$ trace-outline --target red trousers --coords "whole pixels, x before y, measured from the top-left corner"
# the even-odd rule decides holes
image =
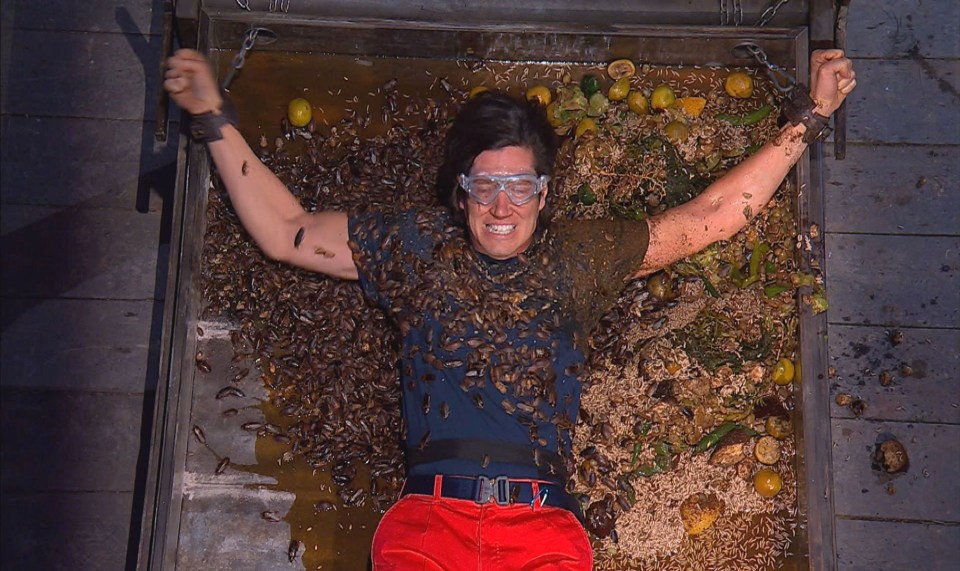
[[[585,570],[592,569],[592,549],[585,531],[573,514],[566,510],[551,506],[533,508],[528,504],[498,505],[492,502],[482,505],[472,501],[413,494],[401,498],[383,517],[373,537],[372,558],[374,571],[414,570],[441,571]]]

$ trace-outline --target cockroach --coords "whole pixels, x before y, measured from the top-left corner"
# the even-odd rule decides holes
[[[216,395],[216,399],[220,400],[229,396],[240,398],[245,398],[245,393],[237,387],[231,386],[226,386],[219,390]]]
[[[291,563],[295,561],[300,551],[302,544],[299,540],[292,540],[289,545],[287,550],[288,561]]]
[[[305,233],[305,227],[300,227],[294,239],[294,247],[299,248],[303,240]]]
[[[194,435],[197,441],[201,444],[206,444],[206,438],[205,433],[201,427],[195,424],[192,429]]]

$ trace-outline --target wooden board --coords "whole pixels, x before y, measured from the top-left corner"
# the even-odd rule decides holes
[[[139,34],[146,35],[153,29],[158,31],[162,24],[162,2],[155,2],[148,0],[118,2],[114,0],[58,0],[52,3],[39,3],[32,0],[9,0],[4,3],[4,10],[9,12],[9,22],[4,24],[14,29],[37,30],[64,30]],[[153,9],[153,4],[157,4],[157,10]]]
[[[960,4],[952,0],[900,0],[895,2],[887,1],[881,2],[871,1],[851,3],[847,29],[848,39],[848,53],[854,57],[905,57],[914,54],[930,58],[960,58],[960,38],[955,30],[960,19]]]
[[[1,471],[5,494],[9,491],[96,491],[129,492],[133,490],[140,440],[141,419],[143,412],[143,395],[55,391],[17,390],[4,388],[2,392],[3,414],[0,419],[3,459]]]
[[[5,491],[0,502],[0,526],[4,531],[0,536],[0,551],[3,555],[4,568],[10,570],[76,571],[81,570],[113,570],[128,569],[127,556],[130,516],[134,501],[131,493],[9,493]]]
[[[902,571],[912,569],[927,571],[952,571],[956,569],[957,555],[960,551],[960,526],[838,519],[836,529],[838,544],[838,571]]]
[[[18,79],[6,85],[2,111],[6,114],[95,118],[112,120],[125,119],[140,121],[154,118],[160,71],[160,46],[158,37],[146,38],[133,34],[110,34],[75,32],[16,30],[7,61],[0,62],[9,76]]]
[[[926,60],[922,59],[882,60],[863,59],[856,63],[858,86],[848,100],[848,142],[939,144],[960,145],[960,113],[956,112],[960,79],[960,60]]]
[[[827,292],[830,305],[828,317],[830,323],[872,325],[959,328],[960,323],[960,258],[960,237],[927,237],[839,234],[827,234],[825,239]]]
[[[954,425],[881,422],[862,420],[832,419],[835,512],[839,516],[930,521],[960,522],[960,480],[956,477],[960,469],[960,457],[957,453],[956,443],[960,441],[960,426]],[[905,447],[909,457],[909,470],[905,473],[892,476],[871,468],[871,458],[879,436],[894,435]]]
[[[157,287],[158,276],[165,276],[167,257],[165,245],[158,248],[161,218],[160,212],[141,214],[133,210],[120,210],[18,206],[6,205],[0,214],[0,225],[3,243],[3,264],[0,270],[0,288],[3,296],[36,297],[73,297],[136,300],[162,298],[162,289]]]
[[[151,326],[159,323],[154,314],[156,309],[154,301],[75,300],[67,299],[6,299],[2,302],[2,339],[0,343],[0,381],[3,387],[57,388],[74,390],[115,391],[135,393],[154,388],[146,385],[148,378],[148,366],[157,367],[150,360]]]
[[[960,184],[960,146],[938,147],[912,146],[881,146],[852,144],[847,146],[847,159],[842,161],[833,161],[833,146],[828,144],[825,153],[829,159],[824,161],[826,224],[826,232],[902,234],[960,234],[960,194],[956,190]]]
[[[836,369],[836,377],[830,380],[832,398],[843,392],[862,399],[868,404],[863,418],[960,424],[960,330],[907,329],[899,330],[903,336],[902,344],[894,346],[890,341],[888,328],[848,326],[832,324],[829,333],[830,364]],[[835,418],[854,418],[848,407],[840,407],[831,399],[831,416]],[[894,379],[886,388],[879,383],[879,376],[882,371],[889,371]],[[902,362],[910,366],[909,377],[901,371]]]
[[[2,197],[4,203],[120,208],[131,209],[136,205],[139,190],[152,191],[154,198],[149,205],[150,210],[160,211],[163,202],[158,197],[169,194],[173,188],[176,156],[176,136],[171,136],[163,146],[154,141],[154,123],[138,121],[106,121],[90,119],[19,117],[4,116],[2,120],[3,132],[0,153],[4,167]],[[170,133],[177,133],[180,124],[171,121],[169,127]]]

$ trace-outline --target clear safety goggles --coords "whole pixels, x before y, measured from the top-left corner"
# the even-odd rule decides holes
[[[469,176],[461,174],[458,179],[460,185],[474,201],[482,205],[488,205],[494,202],[500,192],[504,192],[514,205],[521,206],[529,202],[544,189],[550,177],[546,175],[475,175]]]

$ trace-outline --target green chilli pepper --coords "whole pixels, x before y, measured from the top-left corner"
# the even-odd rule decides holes
[[[752,278],[759,275],[762,260],[770,250],[770,245],[765,242],[757,242],[754,247],[751,255],[749,275]]]
[[[721,296],[719,292],[709,280],[702,274],[697,274],[703,283],[706,290],[712,297],[716,298],[720,298]]]
[[[717,444],[721,438],[739,426],[738,423],[728,422],[723,424],[709,433],[702,437],[695,447],[694,451],[697,453],[703,452]]]
[[[764,293],[766,297],[771,298],[775,297],[789,289],[789,285],[777,284],[773,284],[764,287]]]
[[[753,112],[743,115],[717,114],[716,118],[724,121],[736,126],[748,126],[758,123],[769,115],[772,109],[770,105],[765,104]]]

